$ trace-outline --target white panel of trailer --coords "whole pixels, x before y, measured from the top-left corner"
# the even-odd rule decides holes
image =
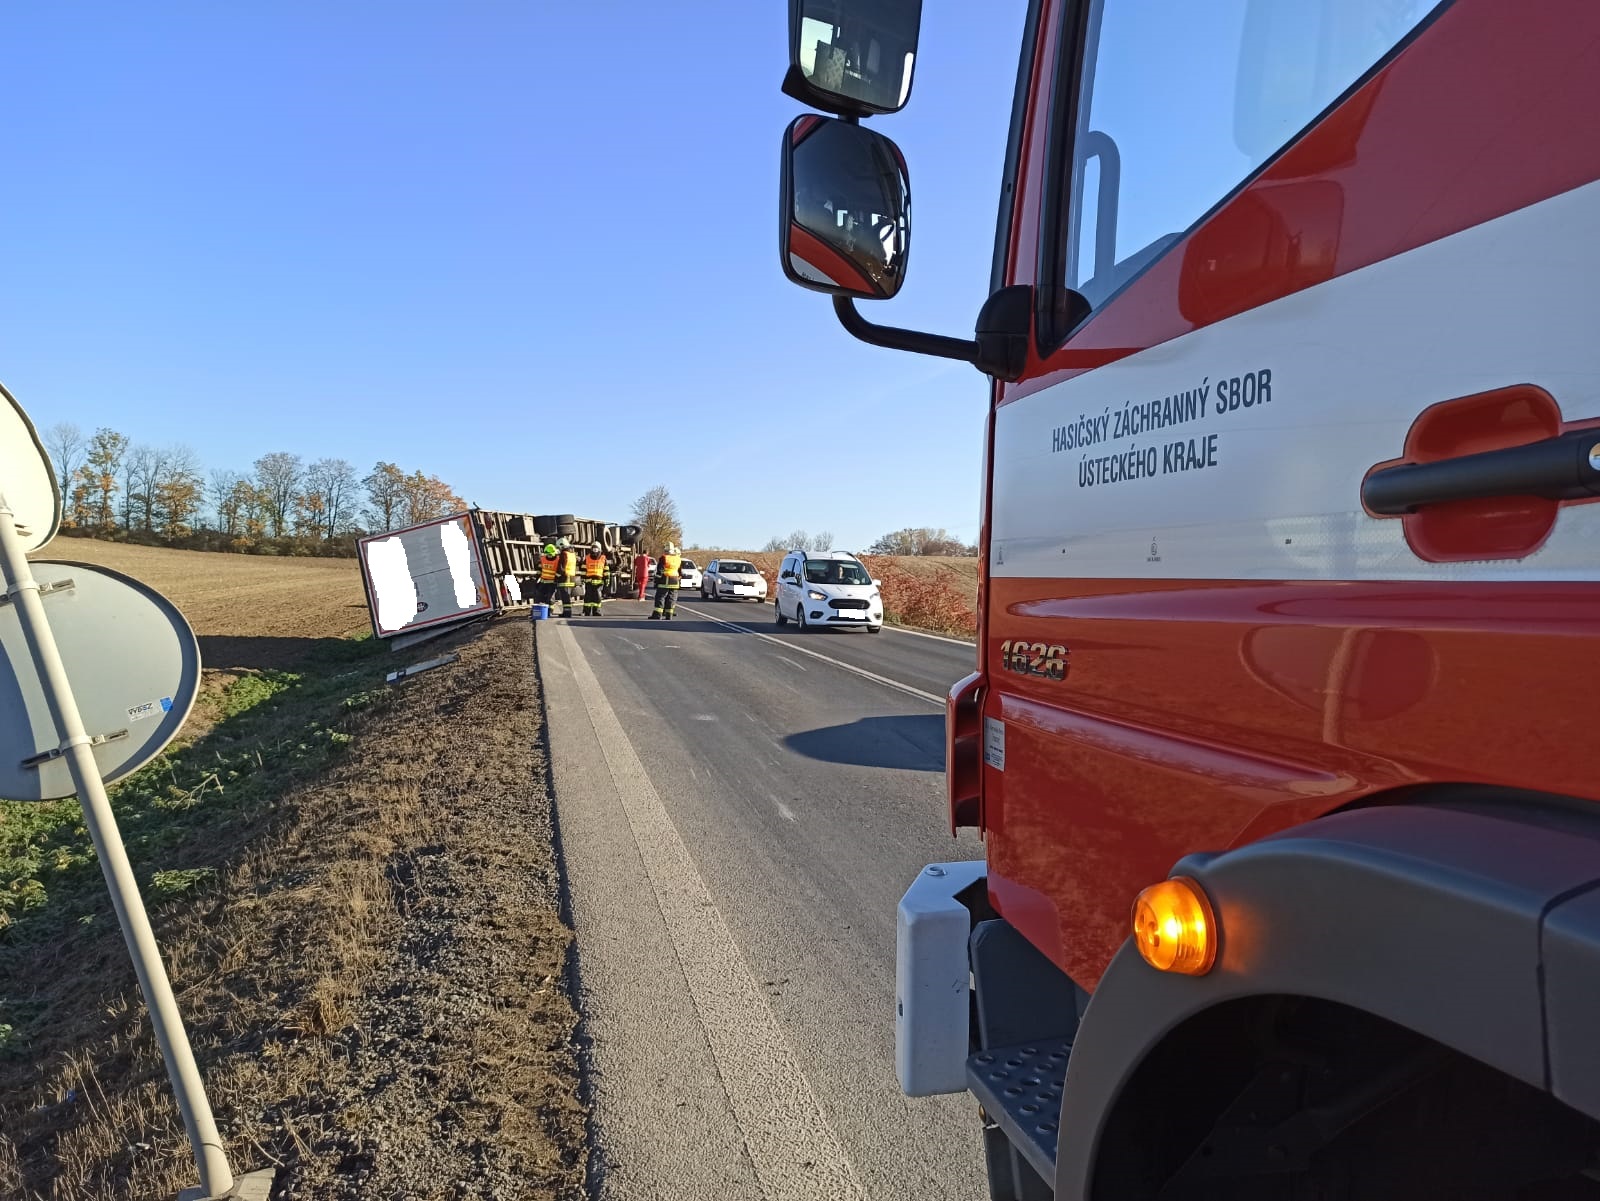
[[[381,638],[495,611],[470,514],[460,514],[361,540],[359,552],[376,634]]]

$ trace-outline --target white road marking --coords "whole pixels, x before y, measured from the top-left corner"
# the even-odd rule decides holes
[[[753,1166],[768,1201],[814,1201],[818,1198],[861,1198],[861,1184],[765,998],[570,629],[558,627],[558,634],[620,799]]]
[[[942,709],[946,703],[945,697],[932,694],[892,679],[877,674],[843,661],[754,630],[744,626],[701,611],[700,615],[793,652],[824,661],[851,673],[896,690],[911,695]]]
[[[966,647],[977,651],[975,642],[935,634],[885,623],[883,629],[890,632],[929,639]]]
[[[783,662],[803,672],[810,670],[801,664],[780,654],[777,658]]]
[[[790,808],[780,801],[773,800],[780,815],[790,822],[796,822],[797,818]]]
[[[693,720],[705,722],[715,722],[719,720],[717,716],[713,714],[694,714]]]

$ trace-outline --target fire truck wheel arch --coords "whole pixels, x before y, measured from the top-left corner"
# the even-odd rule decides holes
[[[1515,802],[1383,806],[1332,815],[1226,854],[1189,856],[1173,870],[1200,882],[1215,908],[1222,944],[1216,967],[1202,978],[1159,973],[1145,964],[1130,941],[1116,956],[1088,1005],[1075,1041],[1062,1102],[1055,1196],[1090,1197],[1096,1150],[1122,1089],[1152,1050],[1187,1020],[1227,1001],[1276,995],[1313,997],[1347,1006],[1422,1034],[1600,1119],[1600,1034],[1588,1016],[1600,987],[1600,823],[1580,812]],[[1589,824],[1589,838],[1571,837],[1577,822]]]

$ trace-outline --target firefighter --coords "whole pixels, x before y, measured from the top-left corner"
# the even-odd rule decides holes
[[[583,585],[582,610],[584,616],[601,616],[604,588],[609,583],[610,571],[610,562],[603,549],[601,542],[596,541],[591,544],[582,561]]]
[[[536,595],[538,602],[548,606],[553,604],[554,596],[559,569],[559,559],[557,547],[554,543],[547,543],[543,547],[539,565],[538,585]]]
[[[671,620],[674,615],[677,595],[680,585],[681,555],[677,546],[669,541],[658,562],[655,579],[656,587],[655,605],[649,620]]]
[[[577,581],[577,552],[571,548],[570,539],[563,537],[558,541],[558,567],[557,582],[554,597],[562,603],[562,617],[569,619],[572,615],[573,594]]]

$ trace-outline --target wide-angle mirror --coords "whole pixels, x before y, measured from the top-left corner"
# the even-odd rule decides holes
[[[909,243],[909,179],[901,152],[890,139],[853,123],[808,114],[796,119],[785,131],[781,195],[781,258],[784,271],[793,282],[831,294],[873,299],[893,298],[904,281]]]

